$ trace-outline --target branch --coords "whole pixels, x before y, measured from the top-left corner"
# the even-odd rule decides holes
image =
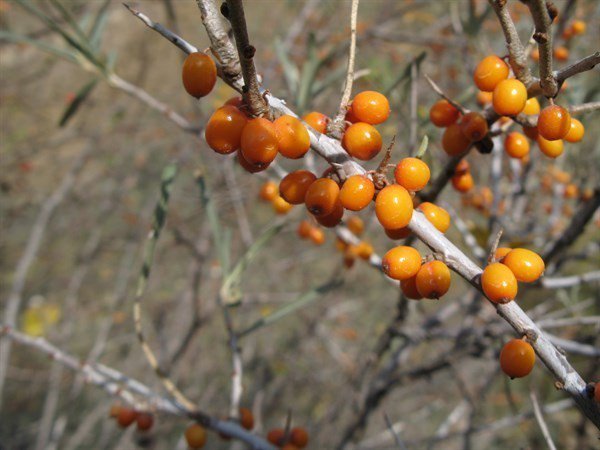
[[[600,270],[577,275],[562,277],[558,277],[552,278],[544,277],[540,279],[540,285],[545,288],[552,289],[556,289],[573,286],[580,285],[584,283],[591,283],[600,281]]]
[[[540,56],[539,64],[540,80],[540,85],[543,93],[546,97],[551,98],[555,97],[560,89],[552,71],[552,37],[551,28],[552,20],[549,15],[545,0],[527,0],[526,4],[530,10],[535,26],[536,30],[533,37],[538,43]]]
[[[570,114],[574,115],[581,114],[588,112],[591,112],[600,109],[600,101],[595,101],[597,102],[591,102],[578,105],[572,106],[568,108],[570,113]]]
[[[587,56],[567,67],[556,72],[555,73],[555,77],[557,82],[561,84],[567,79],[573,76],[583,72],[591,70],[598,64],[600,64],[600,52],[595,52],[594,54]]]

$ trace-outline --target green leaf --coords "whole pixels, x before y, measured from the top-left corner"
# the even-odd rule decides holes
[[[244,255],[240,258],[234,268],[229,272],[225,278],[220,292],[223,303],[227,305],[238,303],[241,298],[241,294],[239,290],[239,285],[244,272],[250,263],[260,252],[275,235],[279,233],[285,224],[281,223],[273,226],[268,229],[260,236],[256,240],[248,249]]]
[[[85,85],[83,87],[77,94],[73,101],[70,103],[64,112],[59,122],[59,127],[65,126],[69,120],[73,117],[80,107],[91,93],[94,88],[100,79],[96,78]]]
[[[89,33],[89,38],[90,44],[93,49],[98,50],[100,46],[101,39],[106,25],[108,20],[108,8],[110,5],[110,0],[104,0],[104,2],[98,11],[95,19],[91,29]]]
[[[417,158],[422,159],[424,156],[428,148],[428,144],[429,140],[427,135],[425,135],[422,140],[418,150],[415,156]]]
[[[74,63],[76,62],[75,55],[71,52],[61,48],[54,46],[43,41],[34,39],[6,30],[0,30],[0,40],[6,40],[17,43],[25,43],[36,47],[45,52],[62,58]]]
[[[284,48],[280,39],[276,37],[275,44],[275,48],[276,54],[282,67],[284,76],[290,93],[296,92],[298,87],[299,71],[297,67],[289,57],[288,54]]]

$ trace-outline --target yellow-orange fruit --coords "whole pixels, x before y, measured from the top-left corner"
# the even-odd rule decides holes
[[[302,220],[304,221],[301,221],[297,229],[297,233],[300,238],[305,239],[309,238],[311,230],[314,227],[306,220]]]
[[[483,59],[476,68],[473,79],[477,87],[482,91],[491,92],[502,81],[508,78],[509,74],[509,66],[501,59],[493,54]]]
[[[245,114],[235,107],[230,105],[225,105],[214,112],[207,124],[205,131],[205,138],[209,147],[219,154],[229,154],[239,149],[241,144],[241,138],[243,130],[247,124],[248,120]]]
[[[549,141],[545,139],[541,136],[538,136],[537,141],[538,146],[541,151],[547,156],[551,158],[556,158],[562,154],[564,150],[564,145],[562,140]]]
[[[423,264],[417,273],[416,278],[416,284],[417,290],[422,297],[433,299],[437,299],[444,295],[449,289],[451,281],[451,275],[449,269],[443,262],[436,260]]]
[[[188,445],[191,449],[199,449],[203,447],[206,443],[206,430],[201,425],[197,424],[192,424],[186,429],[185,434],[185,438]]]
[[[378,131],[370,124],[362,122],[358,122],[347,128],[342,139],[342,145],[352,157],[362,160],[369,160],[374,158],[380,151],[382,147],[382,138]]]
[[[260,195],[260,198],[266,201],[272,201],[279,193],[277,184],[273,181],[269,180],[264,183],[261,187],[259,195]]]
[[[331,179],[327,178],[319,178],[310,185],[306,193],[305,200],[306,207],[310,213],[317,217],[327,215],[333,212],[335,207],[339,201],[339,195],[340,189],[337,183]]]
[[[289,203],[295,205],[303,203],[307,192],[310,185],[316,180],[316,176],[311,172],[307,170],[297,170],[286,175],[281,181],[279,185],[279,194]]]
[[[574,143],[578,142],[582,140],[585,133],[585,129],[582,123],[577,119],[571,117],[571,122],[569,130],[563,139],[569,142]]]
[[[275,212],[280,215],[284,215],[292,209],[293,205],[288,202],[283,198],[279,195],[274,199],[272,201],[272,206]]]
[[[460,113],[458,109],[457,109],[445,99],[442,99],[435,103],[431,108],[429,114],[430,121],[437,127],[445,127],[449,126],[453,124],[458,120]]]
[[[510,251],[510,252],[500,261],[512,271],[518,281],[525,282],[534,282],[542,275],[545,269],[545,264],[541,257],[536,253],[527,249],[517,248]]]
[[[318,132],[322,134],[326,133],[327,126],[330,119],[324,114],[314,111],[305,115],[302,119],[305,122],[311,127]]]
[[[505,344],[500,353],[500,365],[503,372],[512,378],[518,378],[523,377],[529,374],[533,368],[535,361],[535,353],[531,345],[523,340],[519,339],[513,339]]]
[[[376,125],[385,122],[389,116],[390,112],[390,107],[387,98],[381,93],[373,91],[363,91],[355,96],[352,102],[352,113],[358,120],[372,125]]]
[[[406,189],[399,185],[389,185],[380,191],[376,198],[375,207],[376,216],[383,227],[390,230],[406,227],[412,218],[413,208],[413,203],[410,195]]]
[[[309,238],[315,245],[321,245],[323,244],[325,240],[325,236],[324,231],[320,228],[316,227],[312,227],[310,231]]]
[[[188,55],[184,62],[182,70],[182,80],[184,87],[188,93],[194,97],[199,98],[203,97],[209,94],[215,85],[217,77],[217,71],[216,66],[211,57],[203,53],[197,52]]]
[[[442,139],[442,148],[448,155],[453,156],[459,155],[467,150],[471,143],[471,142],[462,132],[461,128],[459,124],[452,124],[446,128],[443,134]]]
[[[558,105],[550,105],[542,110],[539,115],[537,124],[538,132],[544,139],[552,141],[564,138],[571,128],[571,118],[569,112],[564,108]]]
[[[403,239],[409,236],[411,233],[410,229],[407,227],[402,227],[404,228],[394,229],[384,229],[385,234],[390,238],[390,239],[395,240]]]
[[[362,219],[360,217],[356,216],[352,216],[347,219],[346,224],[349,230],[357,236],[363,235],[362,234],[364,230],[364,223]]]
[[[278,152],[278,142],[276,130],[273,123],[263,118],[256,118],[248,121],[242,132],[241,141],[241,152],[246,160],[252,164],[270,164],[275,158]]]
[[[334,209],[328,214],[323,215],[319,216],[314,216],[319,224],[327,228],[331,228],[337,226],[342,220],[344,212],[344,208],[338,198],[334,206]]]
[[[467,192],[472,189],[474,185],[474,181],[470,173],[466,173],[461,175],[456,175],[452,177],[451,182],[454,188],[458,191],[463,193]]]
[[[540,106],[539,102],[536,97],[532,97],[528,99],[527,100],[525,106],[522,112],[523,114],[528,115],[536,115],[540,113]]]
[[[504,144],[504,148],[506,152],[510,157],[515,158],[522,158],[529,154],[530,148],[529,143],[526,137],[522,134],[518,132],[512,132],[507,135]]]
[[[432,223],[441,233],[445,233],[450,226],[451,220],[450,215],[445,209],[434,204],[429,202],[423,202],[417,208],[423,213],[430,223]]]
[[[347,178],[342,186],[339,196],[342,206],[348,210],[357,211],[364,209],[372,200],[375,192],[375,188],[373,182],[365,176],[361,175],[354,175]]]
[[[518,289],[517,280],[514,274],[506,265],[499,263],[492,263],[485,268],[481,276],[481,282],[482,288],[485,294],[492,302],[501,304],[510,302],[516,297]]]
[[[273,122],[277,136],[279,153],[285,157],[293,159],[297,159],[303,157],[308,151],[310,147],[310,138],[307,130],[300,120],[295,117],[289,115],[285,115],[280,117]]]
[[[417,288],[416,279],[416,275],[412,277],[401,281],[400,285],[403,293],[407,298],[415,300],[419,300],[423,298],[423,297],[419,292]]]
[[[417,250],[408,246],[399,246],[393,248],[386,253],[382,259],[382,268],[385,274],[391,278],[397,280],[403,280],[415,276],[421,267],[421,256]]]
[[[469,140],[475,142],[479,141],[487,135],[488,131],[488,125],[486,120],[483,115],[477,112],[470,112],[464,115],[460,123],[461,130],[464,136]]]
[[[518,114],[524,109],[527,99],[527,90],[524,84],[518,80],[514,79],[507,79],[498,83],[494,89],[492,102],[494,110],[501,116],[513,116]]]
[[[409,157],[403,159],[396,165],[394,175],[396,182],[397,183],[410,191],[419,191],[426,186],[430,178],[430,170],[427,164],[418,158]]]

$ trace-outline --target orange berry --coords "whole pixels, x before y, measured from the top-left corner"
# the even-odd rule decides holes
[[[409,157],[401,160],[396,166],[394,174],[397,183],[410,191],[419,191],[425,187],[430,178],[430,170],[427,164],[418,158]]]
[[[335,244],[334,242],[336,250],[342,252],[346,251],[349,247],[349,245],[338,237],[336,237]]]
[[[311,231],[313,227],[308,221],[304,220],[302,221],[301,221],[297,229],[297,233],[300,238],[305,239],[309,238],[310,236]]]
[[[530,148],[529,143],[526,137],[522,134],[518,132],[511,132],[506,136],[504,143],[504,148],[506,152],[510,157],[515,158],[522,158],[529,154]]]
[[[369,260],[374,251],[373,246],[369,243],[365,241],[362,241],[357,244],[353,246],[353,250],[352,250],[354,254],[364,260]]]
[[[388,100],[383,94],[373,91],[363,91],[355,96],[352,102],[352,114],[361,121],[372,125],[376,125],[385,122],[389,116],[390,112],[390,108]]]
[[[547,156],[551,158],[556,158],[562,154],[564,150],[564,145],[562,140],[558,140],[550,141],[545,139],[541,136],[538,136],[537,141],[538,146],[542,152]]]
[[[292,209],[293,205],[285,200],[284,198],[279,195],[274,199],[272,201],[272,206],[275,212],[280,215],[284,215]]]
[[[346,224],[347,228],[354,234],[357,236],[363,235],[362,234],[364,230],[364,223],[362,219],[360,217],[356,216],[351,216],[351,217],[347,219]]]
[[[506,79],[497,84],[493,92],[493,108],[500,116],[513,116],[518,114],[524,109],[527,99],[527,90],[524,84],[518,80],[514,79]]]
[[[316,245],[322,245],[325,241],[325,236],[324,231],[320,228],[316,227],[312,227],[310,231],[309,237],[312,242]]]
[[[503,258],[501,262],[510,269],[518,281],[525,282],[532,282],[537,280],[541,276],[545,269],[545,264],[541,257],[536,253],[527,249],[517,248],[512,250]]]
[[[318,132],[323,134],[326,133],[327,126],[330,119],[328,117],[321,113],[313,111],[305,115],[302,120],[315,130]]]
[[[402,227],[404,228],[394,229],[384,229],[385,233],[390,239],[395,240],[403,239],[409,236],[411,233],[410,229],[407,227]]]
[[[323,226],[327,228],[331,228],[337,226],[342,220],[344,212],[344,208],[338,198],[334,206],[333,211],[328,214],[315,217],[318,223]]]
[[[565,186],[564,193],[564,197],[568,199],[570,198],[574,198],[578,197],[579,191],[578,186],[572,183]]]
[[[299,170],[294,172],[291,172],[282,179],[279,185],[279,193],[288,203],[296,205],[303,203],[309,186],[318,178],[311,172],[307,170]]]
[[[535,140],[537,139],[539,135],[538,131],[537,126],[533,127],[525,127],[524,125],[523,130],[524,134],[529,138],[533,140]]]
[[[594,191],[590,188],[586,188],[581,192],[581,196],[580,197],[582,201],[586,201],[590,200],[593,196]]]
[[[491,55],[484,58],[478,65],[475,70],[473,78],[476,85],[481,91],[489,92],[494,91],[495,87],[502,81],[507,79],[509,75],[509,67],[504,61],[495,55]]]
[[[139,413],[136,418],[137,425],[137,429],[141,431],[146,431],[152,428],[154,421],[153,415],[152,414],[143,412],[144,413]]]
[[[265,170],[269,167],[270,163],[265,164],[261,163],[251,163],[246,160],[243,155],[241,151],[238,151],[236,156],[239,164],[245,170],[250,173],[255,173],[260,172]]]
[[[492,92],[478,91],[478,92],[476,96],[477,103],[481,106],[485,106],[492,103]]]
[[[453,187],[458,191],[463,193],[467,192],[472,189],[474,185],[474,181],[470,173],[465,173],[465,174],[453,176],[451,180]]]
[[[136,420],[137,416],[137,412],[133,409],[125,407],[121,407],[118,412],[117,421],[121,427],[125,428],[132,424]]]
[[[342,139],[342,145],[352,157],[362,160],[369,160],[375,157],[381,149],[382,145],[382,138],[378,131],[370,124],[362,122],[354,123],[346,130]]]
[[[269,180],[264,183],[261,187],[259,194],[261,199],[269,202],[274,200],[278,196],[279,192],[277,184],[273,181]]]
[[[240,107],[244,105],[244,102],[242,97],[240,96],[234,96],[225,102],[224,105],[230,105],[235,107],[239,109]]]
[[[457,109],[445,99],[442,99],[435,103],[431,108],[429,114],[430,121],[437,127],[447,127],[453,124],[458,120],[460,113],[458,109]]]
[[[306,207],[310,213],[317,217],[327,215],[333,212],[336,205],[339,201],[340,188],[336,182],[329,178],[319,178],[310,185],[306,193],[305,200]]]
[[[517,281],[514,274],[506,265],[499,263],[492,263],[485,268],[481,276],[481,282],[482,288],[486,296],[494,303],[507,303],[513,300],[516,296],[518,288]]]
[[[536,62],[539,61],[540,56],[538,48],[534,48],[531,52],[531,56],[532,60]]]
[[[464,135],[468,140],[476,142],[481,140],[487,135],[488,131],[488,125],[486,120],[480,113],[476,112],[470,112],[464,115],[460,123],[461,130]]]
[[[522,112],[523,114],[528,115],[536,115],[540,113],[540,106],[539,102],[536,97],[532,97],[528,99],[527,100],[525,106]]]
[[[233,152],[240,148],[242,133],[248,121],[246,115],[234,106],[229,105],[225,105],[214,112],[207,123],[205,131],[205,138],[207,143],[211,149],[220,154],[228,154]]]
[[[571,25],[570,29],[574,35],[579,35],[585,33],[586,29],[586,23],[580,20],[575,20]]]
[[[557,61],[564,61],[568,60],[569,56],[569,51],[566,47],[562,46],[559,46],[554,49],[554,56]]]
[[[344,208],[354,211],[358,211],[364,209],[373,199],[375,192],[375,188],[373,182],[365,176],[361,175],[354,175],[347,178],[342,186],[339,196],[341,202]]]
[[[571,124],[571,118],[569,112],[564,108],[558,105],[550,105],[542,110],[539,115],[537,124],[538,132],[544,139],[552,141],[564,138],[570,130]]]
[[[382,259],[382,268],[385,274],[391,278],[397,280],[403,280],[415,276],[421,267],[421,256],[417,250],[408,246],[399,246],[393,248],[386,253]]]
[[[217,76],[217,71],[216,66],[211,57],[203,53],[197,52],[188,55],[184,62],[182,70],[182,79],[185,90],[191,95],[196,98],[200,98],[209,94],[212,90],[216,82]]]
[[[407,190],[403,187],[399,185],[389,185],[380,191],[376,198],[375,207],[376,216],[383,227],[387,229],[397,229],[405,227],[409,224],[413,211],[413,205],[411,197]]]
[[[461,159],[454,169],[454,175],[462,175],[469,172],[470,170],[470,165],[466,159]]]
[[[267,440],[271,443],[275,445],[279,446],[283,444],[283,440],[285,437],[285,431],[280,428],[276,428],[271,430],[267,433]]]
[[[299,448],[303,448],[307,446],[309,440],[309,436],[307,431],[303,428],[299,427],[293,427],[290,432],[290,442],[294,445]]]
[[[417,288],[416,279],[416,275],[412,277],[402,280],[400,284],[401,289],[403,293],[406,297],[410,299],[419,300],[423,298],[423,297],[419,292]]]
[[[512,378],[518,378],[523,377],[529,374],[533,368],[535,361],[535,352],[530,344],[521,339],[512,339],[503,346],[500,355],[500,365],[503,372]]]
[[[254,418],[252,413],[248,408],[242,407],[240,408],[239,409],[239,420],[242,427],[248,430],[252,430],[254,427]]]
[[[112,404],[109,413],[109,417],[111,418],[115,418],[115,420],[118,416],[121,408],[121,405],[117,404]]]
[[[355,115],[352,108],[352,105],[349,105],[345,115],[345,121],[352,123],[356,123],[361,121],[355,116]]]
[[[494,259],[497,261],[501,261],[503,257],[507,255],[513,249],[506,247],[498,247],[494,255]]]
[[[199,449],[205,446],[206,440],[206,430],[201,425],[197,424],[191,424],[186,430],[184,435],[187,443],[190,448],[195,449]]]
[[[423,264],[417,273],[415,281],[418,293],[423,297],[431,299],[437,299],[444,295],[449,289],[451,281],[451,274],[446,264],[440,261],[436,260]]]
[[[450,226],[451,220],[449,213],[445,209],[434,204],[429,202],[424,202],[419,205],[417,209],[418,209],[423,213],[430,223],[434,225],[437,230],[444,234]]]
[[[276,130],[273,123],[263,118],[256,118],[248,121],[242,132],[241,139],[241,151],[245,159],[252,164],[270,164],[275,158],[278,152],[278,142]]]
[[[302,157],[307,153],[310,148],[310,138],[307,130],[300,120],[295,117],[289,115],[285,115],[280,117],[273,122],[277,135],[278,144],[280,153],[285,157],[293,159],[297,159]]]
[[[465,137],[463,133],[459,124],[452,124],[446,128],[443,134],[442,139],[442,148],[447,154],[451,156],[455,156],[460,154],[464,152],[469,148],[471,141]]]
[[[566,135],[565,134],[564,139],[568,142],[574,143],[578,142],[582,140],[585,133],[585,129],[582,123],[577,119],[571,118],[570,128]]]

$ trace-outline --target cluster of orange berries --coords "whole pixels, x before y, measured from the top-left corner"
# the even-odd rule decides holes
[[[195,423],[188,426],[185,431],[184,434],[188,447],[194,450],[203,448],[205,446],[207,439],[206,429],[202,425]],[[239,410],[239,418],[237,419],[240,425],[245,429],[251,431],[254,427],[254,418],[252,413],[248,408],[240,407]],[[220,435],[224,440],[229,440],[229,437],[224,435]]]
[[[288,430],[281,428],[275,428],[269,431],[267,435],[267,440],[282,450],[299,450],[304,448],[308,445],[309,439],[309,434],[303,427],[294,427]]]
[[[343,261],[346,268],[351,268],[357,259],[368,261],[374,252],[373,246],[368,242],[362,240],[355,244],[349,244],[338,238],[335,242],[335,248],[343,254]],[[360,217],[356,216],[351,216],[346,220],[345,225],[356,237],[360,237],[364,231],[364,223]]]
[[[118,404],[111,405],[109,416],[114,419],[115,419],[119,426],[123,428],[127,428],[135,422],[137,426],[138,431],[147,431],[151,429],[154,423],[154,416],[150,413],[142,411],[136,411],[135,409],[122,406]]]

